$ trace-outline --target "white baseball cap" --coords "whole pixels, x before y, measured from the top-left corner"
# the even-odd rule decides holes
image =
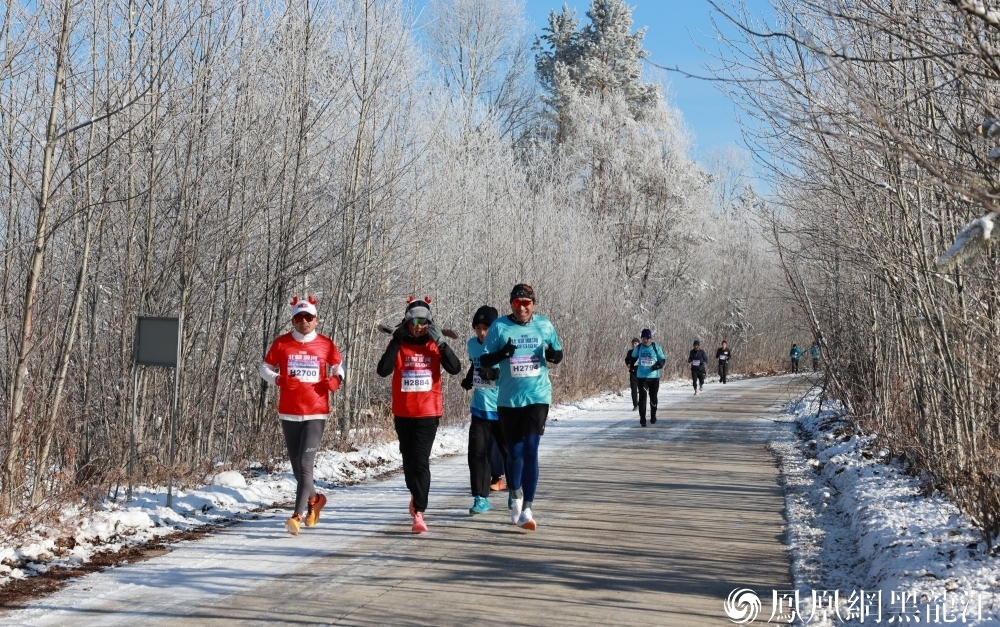
[[[291,309],[291,317],[294,317],[299,314],[303,313],[307,313],[312,315],[318,317],[316,306],[317,302],[315,298],[309,295],[306,300],[300,299],[296,296],[290,303]]]

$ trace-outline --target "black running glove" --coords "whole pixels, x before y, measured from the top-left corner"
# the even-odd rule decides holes
[[[474,366],[470,365],[468,372],[461,382],[461,387],[466,390],[473,390],[473,378]]]
[[[404,337],[410,334],[406,328],[405,324],[401,323],[392,333],[392,338],[398,342],[402,342]]]
[[[505,359],[508,359],[514,355],[516,348],[511,339],[508,339],[507,343],[497,351],[493,353],[486,353],[480,356],[480,363],[482,367],[491,368]]]
[[[555,364],[559,364],[563,358],[563,354],[562,350],[555,350],[550,346],[546,346],[544,353],[546,361]]]

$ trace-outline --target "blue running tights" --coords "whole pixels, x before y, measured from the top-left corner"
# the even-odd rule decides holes
[[[513,444],[509,449],[510,487],[515,490],[523,489],[524,501],[534,501],[539,475],[538,453],[541,435],[527,434],[519,441]]]

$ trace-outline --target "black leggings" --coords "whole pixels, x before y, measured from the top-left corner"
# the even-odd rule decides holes
[[[315,458],[319,447],[325,426],[326,420],[322,419],[315,419],[298,422],[282,420],[282,428],[294,476],[296,480],[296,490],[295,513],[304,514],[307,510],[309,501],[315,494],[313,482],[313,474]]]
[[[718,365],[720,380],[722,383],[726,383],[727,379],[728,371],[728,361],[719,361],[719,365]]]
[[[406,486],[413,497],[415,512],[426,512],[431,477],[429,459],[440,417],[422,418],[408,418],[394,417],[394,423],[398,438],[400,451],[403,459],[403,467]]]
[[[640,378],[638,381],[638,402],[640,419],[644,421],[646,414],[646,402],[648,393],[650,412],[650,417],[655,419],[658,402],[657,397],[658,393],[659,379],[655,378]]]
[[[703,387],[706,375],[706,370],[692,369],[691,372],[693,386],[696,391]]]
[[[468,454],[472,495],[489,498],[492,476],[492,472],[489,457],[494,440],[505,461],[507,457],[507,449],[501,425],[499,420],[487,420],[472,416],[469,433]]]

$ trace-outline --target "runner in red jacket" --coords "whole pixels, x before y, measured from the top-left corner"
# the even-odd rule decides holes
[[[427,526],[422,517],[427,507],[430,482],[429,458],[442,412],[441,368],[453,375],[460,373],[461,363],[447,344],[441,330],[432,321],[429,297],[423,300],[410,300],[401,323],[397,327],[377,367],[377,374],[383,378],[392,374],[392,407],[395,429],[398,437],[406,485],[411,494],[409,511],[413,519],[412,532],[417,533],[427,532]]]
[[[302,521],[307,526],[314,526],[319,520],[320,512],[326,502],[325,496],[315,491],[313,483],[313,471],[314,463],[330,408],[328,394],[337,390],[344,378],[341,356],[333,341],[315,331],[319,323],[315,299],[301,300],[296,297],[291,303],[293,331],[277,338],[268,351],[260,367],[260,377],[279,388],[278,412],[296,483],[295,512],[284,524],[289,534],[298,535]]]

